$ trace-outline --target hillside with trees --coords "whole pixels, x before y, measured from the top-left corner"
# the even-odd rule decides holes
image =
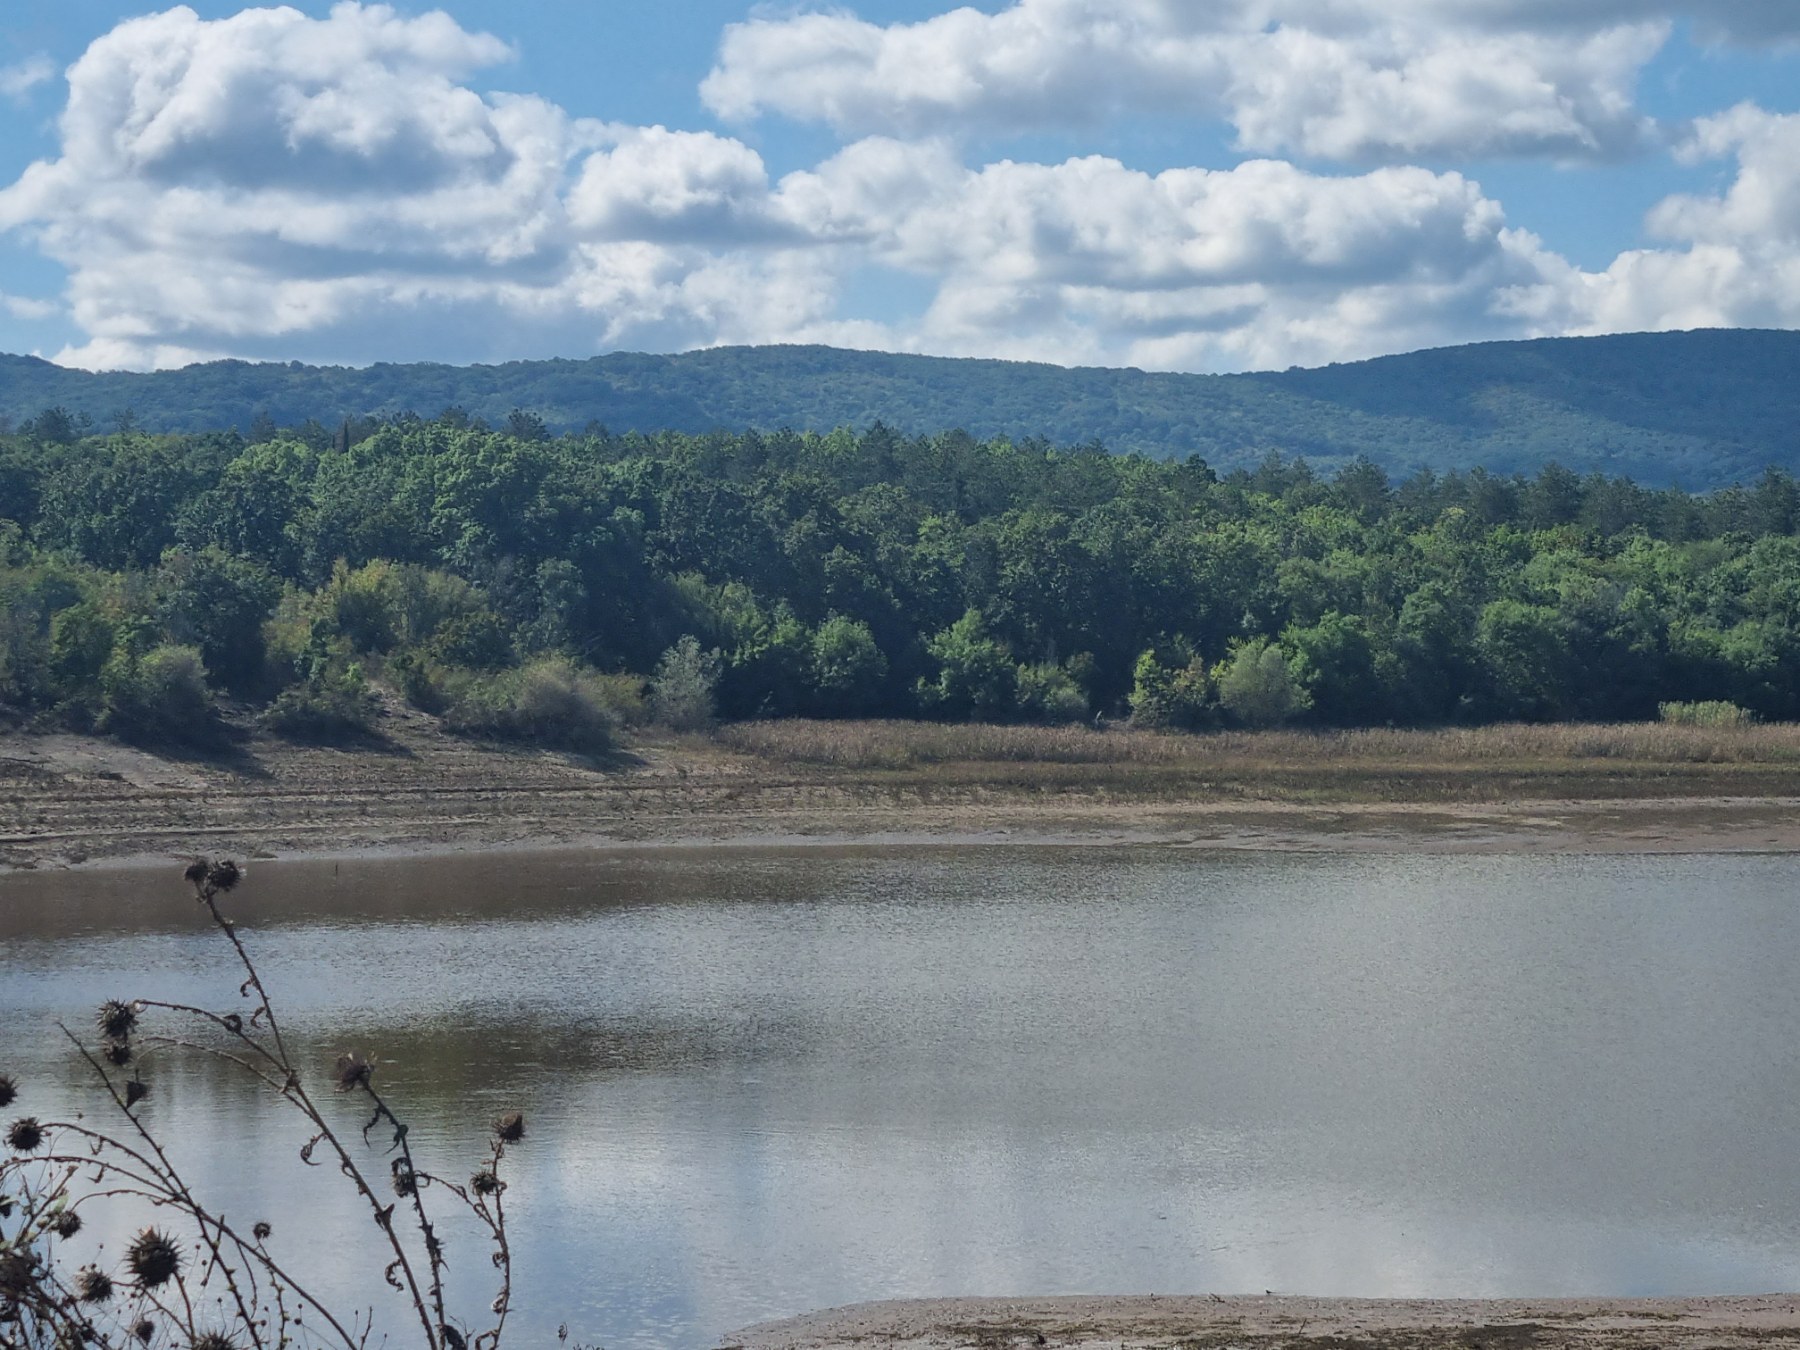
[[[555,433],[601,429],[614,433],[864,430],[878,422],[908,437],[961,429],[977,439],[1042,440],[1175,460],[1198,455],[1221,470],[1255,467],[1272,450],[1331,471],[1362,456],[1398,478],[1421,470],[1535,473],[1553,461],[1578,471],[1701,490],[1752,479],[1770,464],[1800,473],[1800,334],[1742,329],[1474,345],[1307,370],[1227,376],[1182,375],[844,351],[820,347],[725,348],[670,356],[633,354],[469,367],[381,364],[361,369],[222,362],[151,374],[80,372],[28,357],[0,357],[0,419],[13,428],[34,424],[48,409],[80,434],[125,429],[191,433],[229,428],[264,437],[273,427],[459,412],[494,427],[520,410]]]
[[[294,738],[351,740],[370,732],[374,681],[471,736],[603,749],[617,726],[652,716],[681,727],[719,718],[883,716],[1054,722],[1114,716],[1163,727],[1420,725],[1655,718],[1662,703],[1727,703],[1768,719],[1800,719],[1800,484],[1781,470],[1705,496],[1550,467],[1535,475],[1421,473],[1396,482],[1366,459],[1329,476],[1281,457],[1221,474],[1197,457],[1169,460],[946,434],[908,438],[879,425],[862,434],[554,435],[525,416],[497,432],[460,415],[258,433],[81,435],[57,418],[0,438],[0,708],[14,725],[96,729],[139,741],[206,738],[226,700]]]

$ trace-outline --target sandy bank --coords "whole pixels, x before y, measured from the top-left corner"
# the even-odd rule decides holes
[[[749,1328],[722,1338],[721,1345],[750,1350],[846,1350],[877,1345],[887,1350],[995,1350],[1039,1346],[1086,1350],[1203,1350],[1226,1347],[1355,1350],[1391,1347],[1400,1350],[1525,1350],[1529,1347],[1580,1347],[1584,1350],[1622,1350],[1626,1347],[1741,1347],[1800,1342],[1800,1295],[1651,1300],[1431,1300],[1377,1301],[1280,1297],[1113,1297],[919,1300],[858,1305]]]

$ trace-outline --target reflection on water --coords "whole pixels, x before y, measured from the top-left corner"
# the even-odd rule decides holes
[[[1796,1117],[1800,860],[1771,858],[1412,858],[1194,855],[1168,850],[988,849],[591,854],[260,866],[234,904],[290,1028],[322,1069],[341,1048],[371,1052],[427,1154],[457,1175],[474,1163],[483,1126],[503,1105],[524,1105],[532,1126],[513,1189],[522,1345],[566,1320],[577,1337],[609,1346],[704,1345],[744,1322],[862,1299],[948,1293],[1279,1291],[1371,1295],[1637,1294],[1764,1291],[1800,1283],[1800,1121]],[[92,1100],[80,1071],[46,1029],[55,1017],[83,1023],[101,998],[143,993],[228,1006],[236,985],[173,869],[0,880],[0,1067],[67,1107]],[[208,1184],[239,1212],[276,1215],[278,1239],[309,1245],[318,1279],[387,1309],[341,1251],[370,1225],[348,1196],[268,1142],[278,1112],[211,1065],[171,1059],[153,1067],[153,1108]],[[489,1270],[473,1234],[453,1235],[452,1262],[479,1307]]]

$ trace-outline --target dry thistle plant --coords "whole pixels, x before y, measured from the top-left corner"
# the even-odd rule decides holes
[[[502,1174],[508,1150],[524,1138],[523,1117],[511,1111],[494,1121],[485,1155],[466,1183],[426,1172],[410,1150],[407,1128],[375,1085],[373,1063],[356,1052],[338,1058],[333,1076],[334,1092],[359,1098],[370,1112],[355,1150],[307,1088],[307,1077],[291,1055],[261,976],[220,899],[239,885],[244,871],[231,860],[196,859],[184,872],[213,928],[228,942],[243,973],[241,1010],[221,1011],[148,999],[106,1001],[87,1040],[62,1027],[101,1085],[119,1120],[110,1132],[84,1122],[18,1117],[6,1128],[0,1163],[0,1350],[287,1350],[291,1347],[360,1349],[395,1338],[378,1331],[375,1309],[348,1311],[330,1306],[291,1274],[269,1222],[242,1225],[200,1199],[138,1109],[152,1088],[141,1076],[140,1052],[171,1048],[210,1056],[257,1080],[300,1115],[308,1135],[299,1155],[311,1167],[330,1161],[367,1204],[377,1231],[383,1278],[409,1308],[425,1350],[498,1350],[511,1302],[511,1265]],[[467,1210],[489,1238],[498,1288],[487,1305],[492,1321],[477,1332],[447,1312],[445,1251],[427,1199],[435,1194]],[[83,1211],[110,1201],[145,1203],[160,1220],[136,1233],[116,1267],[72,1267],[63,1246],[83,1229]],[[0,1112],[20,1101],[20,1085],[0,1074]],[[380,1145],[388,1155],[387,1177],[369,1171],[370,1147]]]

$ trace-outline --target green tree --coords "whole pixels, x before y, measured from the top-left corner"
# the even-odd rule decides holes
[[[1250,727],[1277,727],[1308,711],[1311,703],[1305,688],[1295,679],[1287,656],[1281,647],[1264,638],[1252,638],[1238,645],[1220,666],[1218,684],[1220,704],[1239,722]]]
[[[1017,667],[1005,646],[989,636],[980,610],[970,609],[955,623],[930,639],[926,649],[939,668],[935,682],[920,684],[920,704],[938,715],[959,720],[1008,720],[1017,712]]]
[[[663,654],[651,679],[651,708],[656,719],[673,730],[687,732],[702,730],[711,724],[715,712],[714,697],[720,663],[718,653],[704,651],[695,637],[687,634]]]
[[[264,626],[281,594],[281,584],[259,564],[232,556],[213,546],[195,554],[171,553],[161,569],[165,588],[161,614],[166,631],[176,644],[196,647],[207,670],[225,687],[238,694],[253,692],[265,678]]]
[[[830,716],[848,717],[867,716],[878,706],[888,674],[888,662],[865,623],[833,614],[818,627],[811,642],[811,679],[821,711]]]

